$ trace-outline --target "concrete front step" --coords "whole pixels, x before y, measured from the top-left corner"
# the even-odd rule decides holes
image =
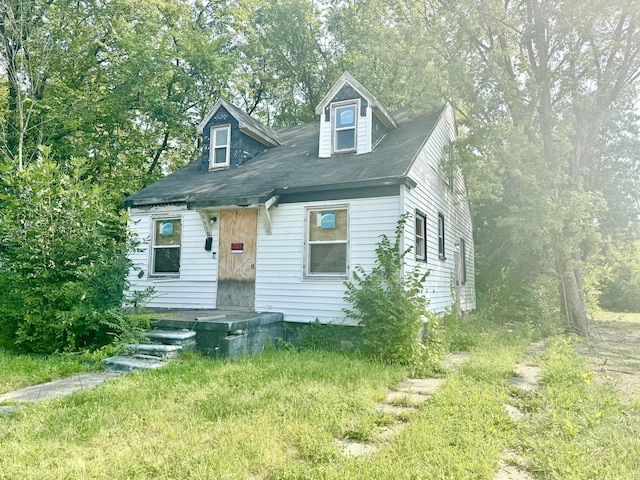
[[[175,358],[183,348],[181,345],[148,344],[127,344],[125,347],[125,354],[133,356],[139,354],[150,356],[153,356],[165,359]]]
[[[156,329],[146,334],[146,335],[149,340],[167,345],[176,345],[184,347],[196,346],[196,332],[192,330],[170,330]]]
[[[127,373],[130,372],[161,368],[167,365],[167,362],[157,357],[145,356],[138,356],[134,357],[121,355],[104,359],[103,364],[106,371],[111,372]]]

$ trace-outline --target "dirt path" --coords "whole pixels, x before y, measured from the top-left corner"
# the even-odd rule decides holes
[[[640,314],[616,314],[608,313],[591,323],[591,338],[576,350],[585,357],[588,370],[594,371],[596,381],[612,386],[618,390],[622,399],[629,402],[640,399]]]

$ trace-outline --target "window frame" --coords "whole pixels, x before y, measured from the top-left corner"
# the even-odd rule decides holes
[[[443,212],[438,212],[438,252],[440,260],[446,260],[445,225],[445,218]]]
[[[210,127],[210,143],[209,166],[209,170],[212,170],[229,167],[230,165],[230,155],[231,133],[231,125],[215,125]],[[226,131],[227,135],[227,141],[225,145],[216,145],[217,132],[221,131]],[[216,154],[216,150],[226,148],[225,163],[215,163]]]
[[[450,141],[446,147],[446,166],[447,186],[449,191],[453,193],[455,192],[455,172],[454,159],[453,142]]]
[[[466,242],[464,238],[460,238],[460,254],[461,260],[460,258],[461,264],[461,284],[464,285],[467,283],[467,270],[466,247]]]
[[[414,238],[414,245],[415,257],[417,261],[427,262],[427,215],[417,209],[415,212],[415,220],[414,227],[415,225]],[[422,252],[418,250],[419,240],[422,240]],[[421,227],[419,227],[418,222],[421,221],[422,223]]]
[[[182,215],[169,215],[171,216],[151,217],[151,239],[149,251],[149,261],[148,276],[157,278],[160,277],[169,277],[176,278],[180,276],[182,252],[182,248],[183,220]],[[169,220],[173,221],[178,220],[180,223],[180,237],[178,245],[156,245],[156,226],[158,222],[165,222]],[[178,258],[178,268],[177,272],[156,272],[155,266],[156,262],[156,250],[161,249],[170,249],[179,249]]]
[[[324,205],[305,207],[304,214],[304,253],[303,278],[309,280],[346,280],[349,276],[349,260],[350,238],[350,205],[340,204],[338,205]],[[345,240],[331,240],[333,241],[310,240],[311,214],[314,212],[328,211],[327,210],[346,210],[346,236]],[[311,250],[313,245],[328,245],[331,244],[345,244],[345,264],[344,273],[320,272],[317,273],[311,272]]]
[[[332,113],[331,117],[332,121],[331,127],[332,131],[332,153],[344,153],[357,152],[358,140],[358,119],[360,107],[359,104],[360,104],[359,100],[355,101],[351,100],[350,101],[335,103],[331,105]],[[354,111],[354,125],[347,127],[337,127],[338,112],[341,108],[353,107]],[[347,131],[349,130],[353,130],[353,148],[343,149],[338,149],[338,132]]]

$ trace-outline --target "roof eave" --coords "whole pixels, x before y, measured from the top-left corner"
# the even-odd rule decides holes
[[[275,137],[268,137],[262,134],[258,131],[252,128],[245,123],[239,121],[240,131],[243,133],[258,141],[264,145],[271,147],[274,147],[280,145],[279,138]]]

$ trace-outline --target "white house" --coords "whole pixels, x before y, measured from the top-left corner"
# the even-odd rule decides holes
[[[411,215],[404,232],[404,248],[412,247],[406,265],[431,271],[425,292],[431,310],[443,311],[456,304],[461,311],[475,309],[474,252],[471,217],[462,173],[446,161],[456,134],[453,107],[448,103],[432,114],[411,119],[395,118],[367,89],[345,72],[316,108],[319,122],[271,130],[225,100],[220,99],[198,127],[204,145],[200,159],[127,198],[132,229],[143,242],[140,250],[130,254],[136,269],[129,276],[132,291],[153,287],[157,293],[148,306],[187,309],[241,308],[261,312],[282,312],[286,322],[298,322],[349,323],[343,316],[345,284],[356,264],[370,270],[375,261],[375,248],[381,234],[392,236],[401,213]]]

